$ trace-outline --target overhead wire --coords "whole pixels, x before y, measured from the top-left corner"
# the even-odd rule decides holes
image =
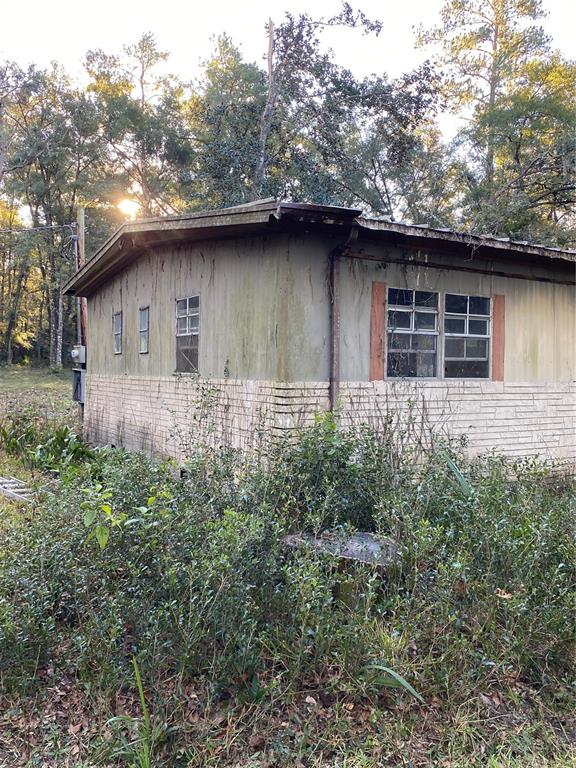
[[[42,226],[25,228],[15,229],[10,228],[0,229],[0,234],[21,234],[30,233],[38,231],[53,230],[63,229],[68,228],[74,231],[77,225],[74,223],[70,224],[52,225],[46,225]]]

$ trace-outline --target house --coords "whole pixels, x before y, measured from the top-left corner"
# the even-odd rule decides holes
[[[391,418],[409,423],[416,439],[434,430],[466,435],[471,452],[493,449],[515,456],[538,454],[576,460],[576,403],[575,252],[502,239],[366,218],[356,209],[266,200],[234,208],[125,223],[66,285],[65,292],[88,299],[86,434],[89,441],[174,456],[185,454],[199,439],[249,448],[263,431],[285,432],[310,421],[319,410],[335,409],[344,424],[363,420],[385,429]]]

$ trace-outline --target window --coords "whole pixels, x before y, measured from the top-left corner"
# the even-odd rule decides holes
[[[198,359],[200,324],[199,305],[199,296],[177,300],[176,305],[176,371],[181,372],[198,372]]]
[[[440,302],[440,293],[434,292],[393,288],[389,288],[387,310],[387,378],[490,378],[491,298],[448,293],[444,294]]]
[[[387,377],[423,377],[428,378],[437,376],[438,300],[438,293],[424,291],[389,288],[388,293],[388,328]]]
[[[490,298],[446,293],[445,297],[444,310],[444,374],[446,378],[489,378],[490,316]]]
[[[140,354],[147,354],[149,351],[149,307],[139,308],[139,350]]]
[[[114,350],[114,354],[122,354],[122,311],[113,314],[113,330]]]

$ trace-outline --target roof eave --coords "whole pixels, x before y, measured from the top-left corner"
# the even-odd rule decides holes
[[[359,217],[358,222],[365,230],[373,232],[394,233],[403,236],[432,242],[437,241],[462,245],[470,249],[477,249],[506,252],[512,254],[538,256],[547,259],[558,259],[570,262],[576,262],[576,251],[566,250],[549,246],[544,246],[501,238],[456,231],[447,229],[438,229],[417,225],[412,225],[395,222]]]
[[[472,252],[493,257],[521,257],[541,260],[549,264],[555,262],[576,263],[576,252],[491,237],[362,217],[360,209],[299,203],[281,202],[270,198],[235,207],[167,217],[143,219],[124,224],[105,242],[92,259],[79,270],[64,286],[65,294],[88,295],[144,251],[162,243],[213,237],[225,238],[266,231],[280,222],[298,226],[306,225],[329,228],[356,225],[367,235],[403,241],[415,246],[432,247],[443,244],[445,248],[462,249],[468,255]]]
[[[193,238],[195,233],[202,233],[213,237],[216,232],[222,232],[222,238],[264,230],[271,224],[284,219],[313,225],[320,224],[327,226],[349,225],[361,214],[360,210],[340,207],[278,202],[274,200],[266,200],[247,205],[180,216],[143,219],[122,225],[104,244],[98,251],[63,287],[64,294],[82,295],[102,282],[102,278],[113,274],[131,253],[135,254],[142,249],[170,240],[175,241]]]

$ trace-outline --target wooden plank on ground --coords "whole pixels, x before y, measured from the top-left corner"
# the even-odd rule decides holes
[[[24,482],[14,477],[0,477],[0,494],[14,501],[22,503],[30,503],[32,494],[32,492]]]

